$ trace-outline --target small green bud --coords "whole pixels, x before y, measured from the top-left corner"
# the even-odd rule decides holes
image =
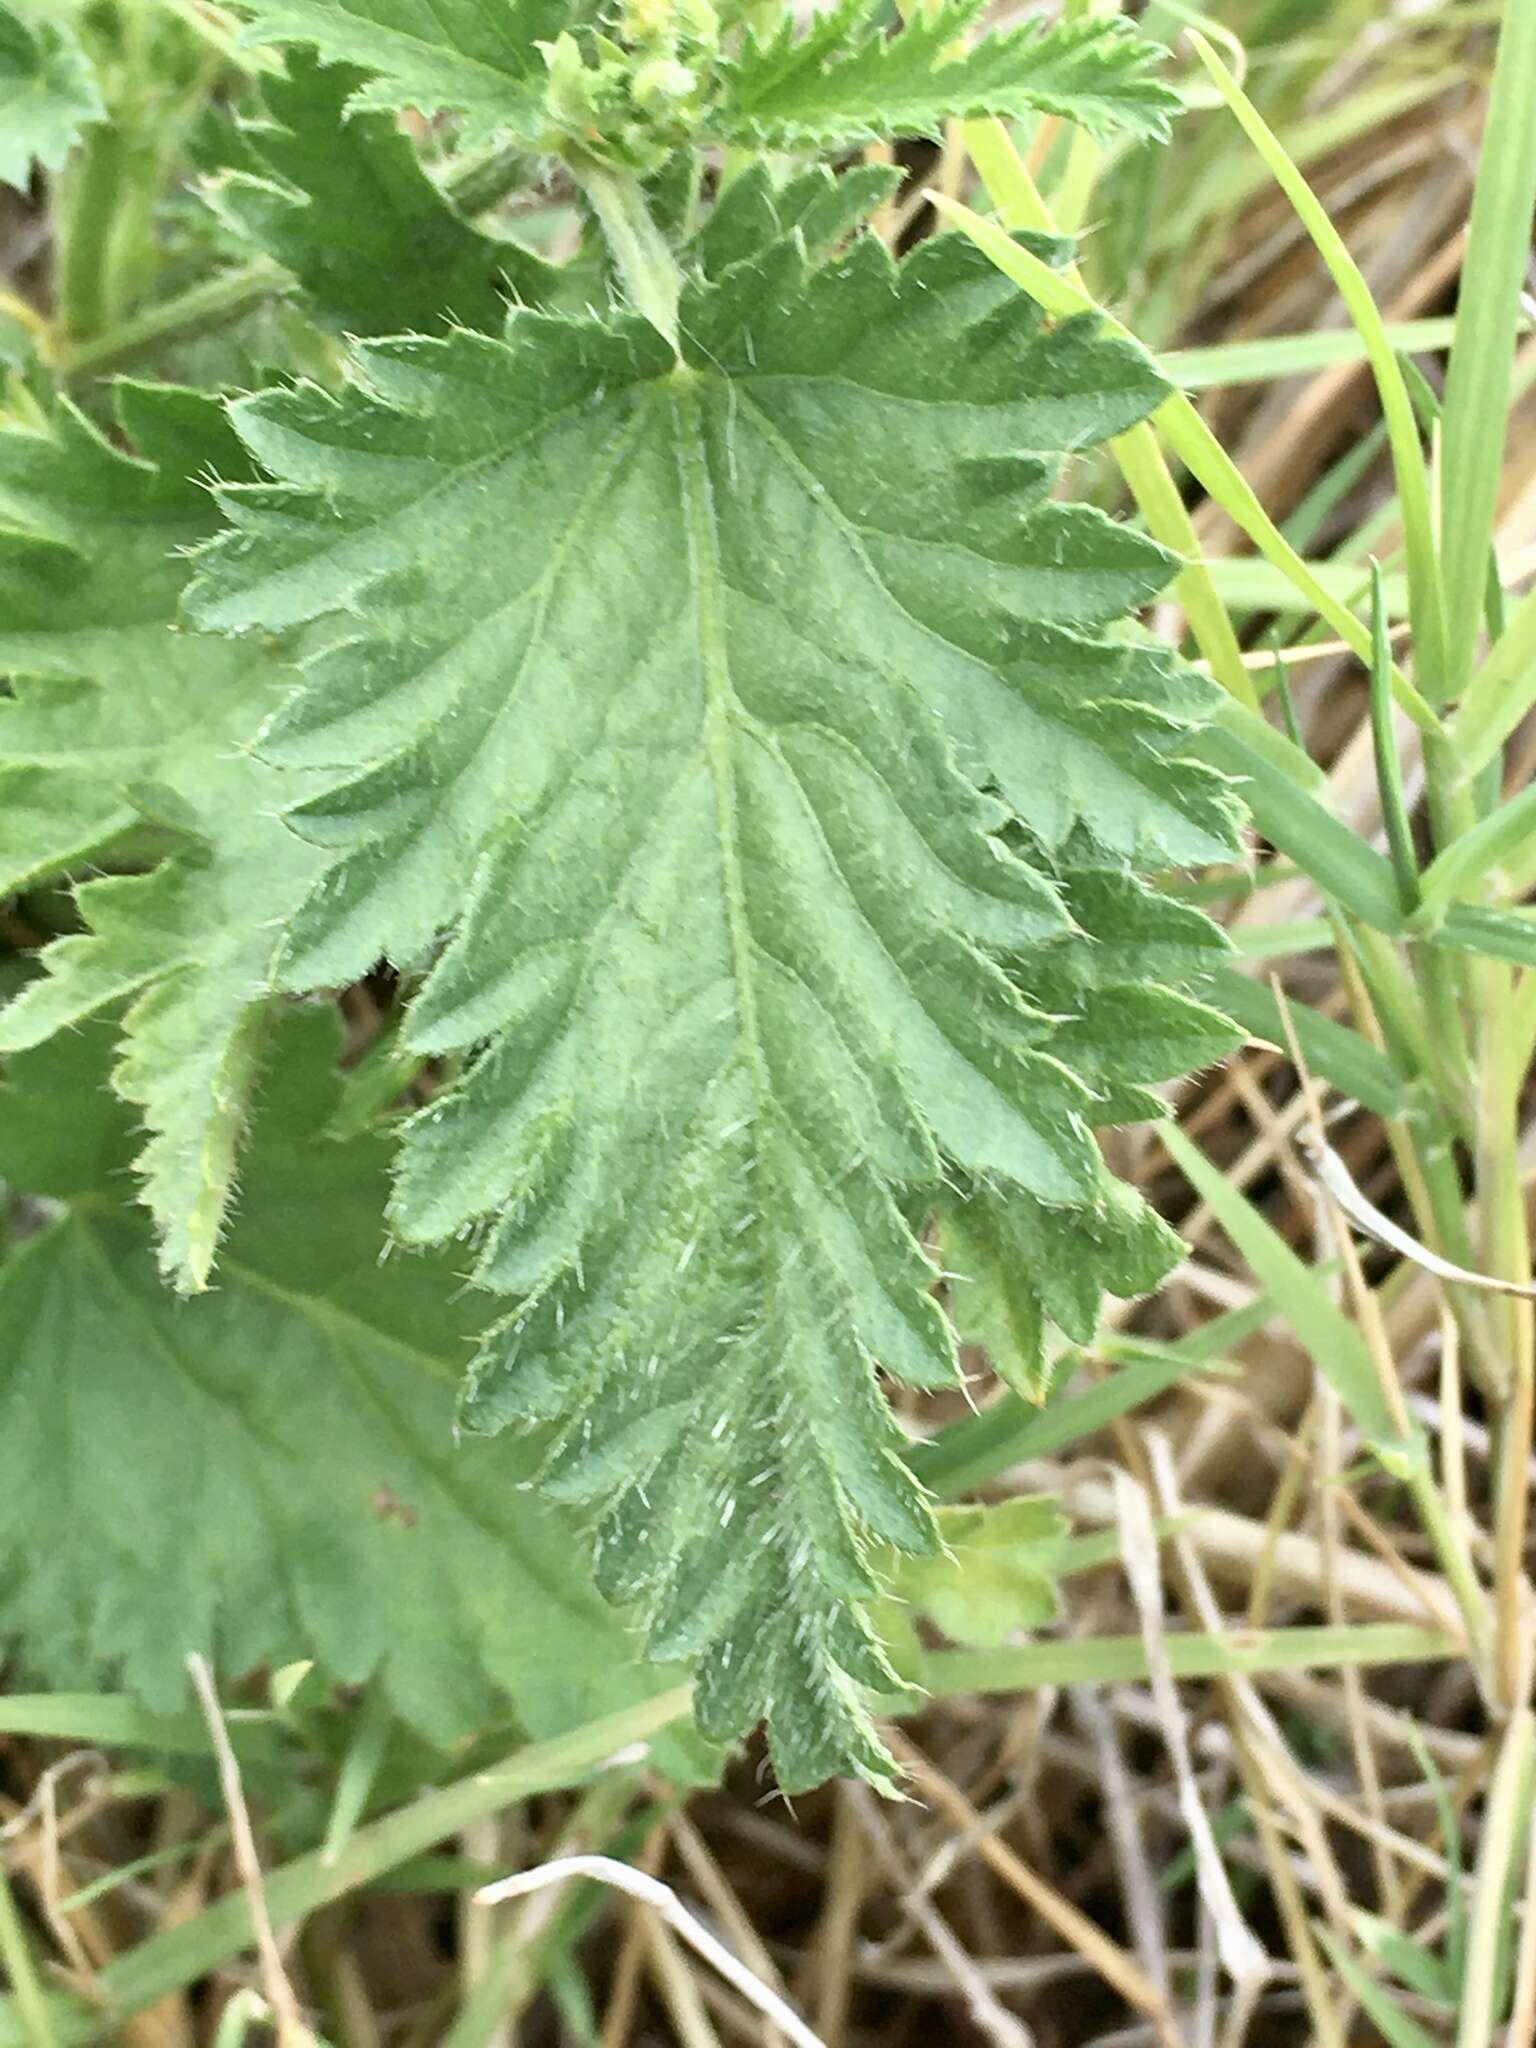
[[[637,106],[649,112],[665,109],[687,99],[696,89],[698,81],[695,73],[683,65],[669,58],[659,57],[643,65],[635,74],[632,86],[632,98]]]

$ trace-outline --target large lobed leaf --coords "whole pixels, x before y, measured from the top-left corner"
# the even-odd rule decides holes
[[[727,1737],[764,1715],[784,1785],[887,1767],[859,1698],[890,1675],[859,1606],[875,1590],[868,1547],[932,1548],[932,1517],[905,1469],[876,1372],[939,1386],[956,1368],[912,1228],[947,1168],[1056,1212],[1098,1211],[1106,1183],[1088,1125],[1113,1105],[1092,1047],[1081,1074],[1057,1053],[1066,1025],[1031,999],[1031,963],[1081,942],[1050,874],[1003,841],[1008,812],[971,779],[992,774],[1043,846],[1182,860],[1229,851],[1232,808],[1220,780],[1180,759],[1179,705],[1145,701],[1166,673],[1137,650],[1090,634],[1161,587],[1169,560],[1147,540],[1048,496],[1061,453],[1124,429],[1162,395],[1147,359],[1078,323],[1050,331],[962,239],[927,245],[897,273],[872,240],[816,271],[834,188],[809,177],[776,200],[756,177],[717,215],[681,310],[682,362],[645,323],[514,315],[505,342],[464,333],[362,346],[348,391],[266,393],[235,408],[240,435],[275,480],[222,494],[234,530],[208,557],[191,604],[201,624],[234,633],[346,618],[263,740],[269,760],[327,785],[290,815],[328,865],[290,925],[278,977],[294,990],[350,979],[381,955],[429,969],[407,1037],[458,1078],[410,1127],[392,1211],[397,1231],[418,1243],[474,1236],[477,1280],[513,1305],[478,1353],[465,1412],[476,1426],[550,1424],[543,1484],[593,1515],[600,1585],[643,1617],[654,1655],[700,1658],[703,1723]]]
[[[315,1012],[292,1019],[279,1040],[216,1293],[180,1301],[157,1281],[146,1220],[122,1205],[129,1142],[122,1111],[105,1090],[106,1032],[97,1024],[15,1060],[0,1100],[0,1177],[62,1203],[58,1219],[0,1268],[0,1486],[8,1507],[0,1540],[0,1637],[48,1684],[99,1684],[103,1668],[157,1709],[185,1702],[185,1652],[200,1649],[232,1678],[259,1666],[314,1658],[333,1681],[380,1683],[393,1709],[437,1743],[458,1741],[513,1705],[533,1734],[554,1734],[664,1685],[577,1567],[566,1520],[527,1491],[530,1451],[512,1443],[452,1444],[453,1388],[475,1321],[450,1258],[382,1259],[386,1142],[375,1135],[340,1144],[323,1134],[336,1102],[334,1018]]]
[[[781,28],[761,40],[749,33],[700,89],[699,139],[779,149],[821,149],[904,133],[936,134],[947,117],[1051,113],[1077,122],[1095,135],[1165,136],[1181,99],[1154,75],[1167,53],[1119,19],[1096,16],[1047,25],[1037,21],[960,46],[983,10],[978,0],[949,0],[934,12],[917,10],[893,36],[877,0],[843,0],[804,27],[787,11]],[[278,41],[310,45],[323,59],[361,65],[375,75],[357,91],[360,105],[462,113],[471,141],[499,127],[539,143],[547,128],[545,48],[563,31],[590,19],[591,9],[567,0],[244,0],[256,32]],[[668,13],[651,9],[660,28]]]
[[[254,642],[237,647],[192,638],[173,625],[187,571],[183,551],[206,537],[217,516],[199,475],[237,472],[244,458],[217,401],[169,387],[120,386],[119,425],[139,453],[123,454],[64,402],[42,427],[0,426],[0,671],[14,678],[14,695],[0,699],[0,891],[142,850],[164,849],[154,866],[85,881],[76,894],[89,930],[57,941],[42,954],[46,971],[0,1014],[0,1053],[21,1050],[103,1008],[128,1003],[115,1085],[144,1111],[149,1138],[137,1162],[160,1231],[163,1267],[183,1287],[205,1284],[227,1206],[247,1104],[259,1064],[268,964],[285,913],[300,899],[319,864],[312,850],[279,823],[279,778],[250,752],[250,738],[293,680],[278,647]]]
[[[474,141],[504,126],[532,135],[540,130],[547,71],[538,44],[556,37],[571,19],[569,0],[245,0],[255,33],[274,41],[310,47],[322,60],[362,66],[372,75],[358,93],[358,105],[394,109],[412,107],[429,114],[452,110],[465,116],[465,140]]]
[[[1119,130],[1163,138],[1181,101],[1154,73],[1166,54],[1119,19],[1088,15],[1072,22],[1030,22],[1010,31],[981,35],[969,49],[959,45],[981,10],[974,0],[951,0],[935,9],[917,8],[892,36],[867,0],[844,0],[801,30],[790,17],[770,39],[750,42],[726,69],[724,88],[711,125],[735,139],[773,148],[820,148],[904,134],[938,135],[946,118],[1055,113],[1102,137]]]
[[[206,140],[222,161],[203,192],[220,216],[248,241],[267,252],[293,273],[311,303],[329,323],[355,334],[438,331],[452,323],[494,332],[502,323],[508,298],[537,298],[543,267],[515,245],[487,235],[456,213],[391,115],[347,108],[364,84],[365,73],[345,65],[322,66],[295,50],[283,76],[268,78],[263,85],[264,118],[218,124]]]

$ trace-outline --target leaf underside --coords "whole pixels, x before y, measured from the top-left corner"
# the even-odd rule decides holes
[[[20,1051],[104,1008],[128,1004],[114,1084],[143,1113],[149,1138],[136,1163],[160,1233],[162,1267],[181,1287],[202,1287],[212,1266],[260,1057],[269,962],[285,913],[300,900],[320,863],[276,815],[293,790],[250,752],[250,738],[293,681],[277,647],[200,641],[173,628],[187,569],[183,556],[217,521],[199,474],[238,471],[243,457],[218,401],[168,387],[119,386],[119,424],[139,453],[126,456],[62,402],[45,430],[0,427],[0,669],[15,677],[14,695],[0,699],[0,891],[94,864],[111,869],[137,838],[169,847],[157,866],[87,879],[76,894],[88,931],[55,941],[41,956],[46,972],[0,1014],[0,1052]]]
[[[1170,564],[1149,541],[1048,496],[1062,454],[1124,429],[1162,394],[1147,359],[1076,322],[1051,332],[963,240],[930,243],[897,272],[870,239],[815,270],[830,181],[804,178],[776,198],[753,176],[713,220],[682,307],[683,363],[642,323],[515,314],[504,341],[465,333],[367,344],[339,401],[309,388],[240,403],[238,431],[273,480],[222,494],[233,531],[207,555],[191,604],[203,626],[233,632],[335,622],[261,746],[275,773],[319,778],[289,819],[326,867],[289,925],[276,976],[295,991],[353,978],[381,955],[426,973],[406,1034],[456,1078],[408,1130],[391,1213],[408,1241],[474,1240],[476,1280],[509,1303],[473,1365],[464,1414],[475,1427],[549,1425],[542,1483],[594,1521],[599,1584],[642,1618],[654,1655],[699,1659],[701,1720],[726,1737],[766,1715],[780,1780],[792,1790],[845,1768],[887,1773],[860,1696],[891,1676],[860,1607],[873,1592],[872,1542],[921,1553],[935,1538],[877,1376],[947,1385],[955,1358],[913,1230],[947,1174],[1065,1215],[1100,1213],[1109,1198],[1090,1123],[1145,1106],[1144,1090],[1109,1087],[1089,989],[1075,1019],[1033,999],[1081,940],[1059,882],[1078,860],[1194,860],[1230,851],[1233,807],[1220,779],[1182,758],[1190,689],[1159,656],[1093,634],[1160,588]],[[1162,1044],[1216,1041],[1189,1011],[1161,1018]]]
[[[456,1743],[514,1707],[532,1735],[556,1734],[664,1686],[670,1674],[650,1666],[573,1561],[567,1519],[527,1490],[530,1449],[511,1442],[452,1445],[453,1384],[475,1322],[449,1257],[381,1260],[387,1143],[377,1136],[339,1144],[323,1134],[335,1102],[336,1020],[309,1012],[281,1032],[216,1293],[182,1302],[157,1280],[146,1223],[120,1202],[129,1140],[121,1108],[106,1094],[104,1030],[94,1025],[15,1060],[0,1100],[0,1175],[65,1203],[62,1216],[0,1269],[0,1483],[8,1508],[0,1544],[0,1640],[19,1642],[28,1672],[50,1685],[99,1684],[103,1669],[157,1710],[186,1704],[185,1652],[200,1649],[228,1676],[310,1658],[336,1683],[379,1682],[393,1711],[437,1744]]]

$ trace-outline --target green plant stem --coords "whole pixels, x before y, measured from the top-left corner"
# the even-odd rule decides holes
[[[450,167],[442,182],[446,195],[454,206],[469,216],[488,211],[529,178],[530,160],[527,147],[519,143],[497,145],[487,152]]]
[[[1456,2048],[1491,2048],[1500,2018],[1495,1999],[1500,1953],[1507,1932],[1511,1875],[1523,1831],[1530,1824],[1529,1790],[1536,1753],[1536,1718],[1528,1707],[1513,1716],[1504,1734],[1486,1797],[1461,1995]]]
[[[667,241],[650,216],[639,181],[632,173],[613,170],[589,160],[572,158],[571,167],[595,210],[631,306],[651,323],[676,352],[678,348],[678,309],[681,292],[681,273]]]
[[[168,344],[204,334],[236,320],[268,300],[291,289],[290,275],[277,263],[262,259],[194,285],[171,299],[143,311],[118,326],[77,344],[67,339],[55,350],[55,367],[65,379],[112,373]]]
[[[61,225],[58,297],[60,326],[70,341],[86,342],[111,324],[115,310],[110,301],[111,247],[118,204],[126,167],[126,144],[119,124],[101,121],[87,130],[67,180]]]

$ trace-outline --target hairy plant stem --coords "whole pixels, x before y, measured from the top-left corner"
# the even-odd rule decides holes
[[[75,341],[89,340],[110,324],[116,311],[111,302],[110,253],[119,197],[126,170],[127,145],[119,124],[103,121],[88,129],[67,177],[60,234],[60,258],[58,292],[59,323],[66,337]]]
[[[185,340],[229,324],[268,300],[288,292],[293,281],[278,263],[263,259],[206,280],[94,337],[73,343],[68,336],[54,349],[54,366],[65,379],[110,373],[172,342]]]
[[[593,205],[631,307],[649,321],[676,352],[678,348],[678,309],[682,282],[680,269],[666,240],[650,216],[638,178],[631,172],[611,169],[592,160],[572,156],[569,166]]]

